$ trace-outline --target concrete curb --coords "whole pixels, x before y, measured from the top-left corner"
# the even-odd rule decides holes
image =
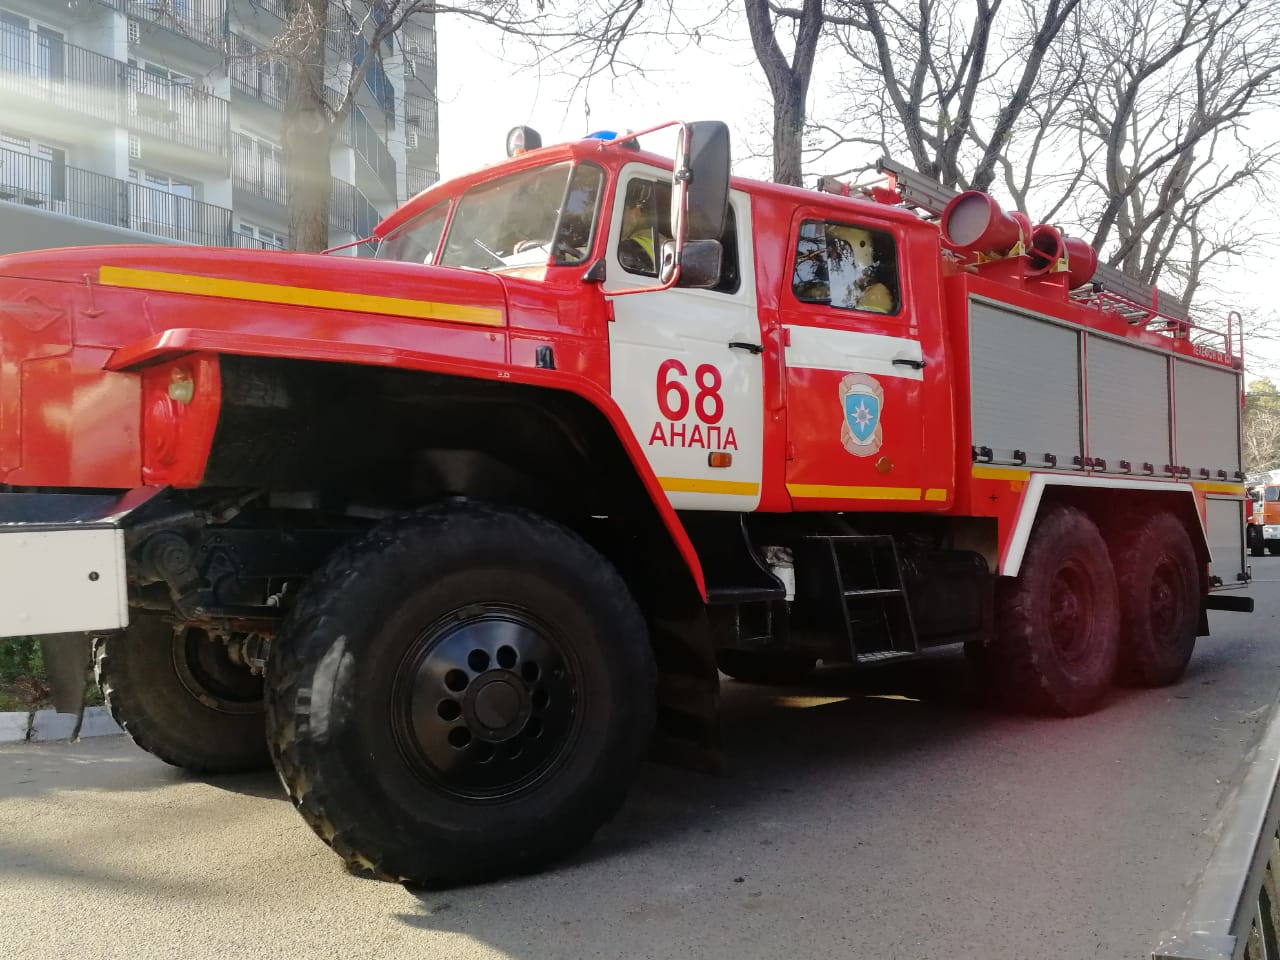
[[[85,708],[82,716],[59,713],[53,710],[41,710],[34,713],[20,712],[0,712],[0,743],[25,742],[53,742],[123,734],[105,706],[91,706]]]

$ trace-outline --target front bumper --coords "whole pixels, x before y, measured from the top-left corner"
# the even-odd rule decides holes
[[[0,638],[122,629],[129,623],[123,520],[159,490],[146,488],[122,494],[60,494],[17,492],[0,492]]]

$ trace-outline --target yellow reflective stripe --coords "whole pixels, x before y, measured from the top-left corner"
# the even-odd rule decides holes
[[[627,238],[641,245],[652,260],[654,256],[654,244],[652,236],[650,232],[646,230],[632,235]]]
[[[972,469],[972,477],[979,479],[988,479],[1018,481],[1027,481],[1030,477],[1030,471],[1013,468],[982,466],[975,465]]]
[[[792,496],[804,498],[839,499],[907,501],[912,500],[917,501],[922,499],[922,488],[891,487],[887,486],[859,486],[808,484],[787,484],[787,489]]]
[[[948,493],[947,490],[940,488],[931,488],[926,490],[924,500],[932,502],[944,502],[947,498]]]
[[[658,481],[664,490],[670,492],[721,494],[743,496],[754,496],[758,494],[759,484],[750,482],[715,480],[696,478],[666,477],[657,477]]]
[[[1219,482],[1193,482],[1192,486],[1197,490],[1206,493],[1211,493],[1244,496],[1245,492],[1245,485]]]
[[[498,309],[320,289],[110,266],[101,266],[98,281],[107,286],[301,306],[316,307],[372,314],[379,314],[489,326],[501,326],[504,322],[503,311]]]

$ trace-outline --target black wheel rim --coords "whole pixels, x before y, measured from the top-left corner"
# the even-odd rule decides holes
[[[539,782],[564,759],[577,735],[579,690],[577,665],[568,646],[556,632],[525,610],[499,604],[476,604],[453,612],[422,631],[408,647],[394,678],[390,709],[392,730],[403,757],[416,774],[458,799],[482,801],[510,796]]]
[[[1066,560],[1053,577],[1049,595],[1049,634],[1054,648],[1064,664],[1074,667],[1089,657],[1093,618],[1094,594],[1091,576],[1083,563],[1073,557]]]
[[[207,707],[223,713],[243,715],[260,712],[263,707],[263,680],[241,664],[233,660],[225,643],[209,638],[205,631],[196,628],[178,627],[173,631],[172,658],[175,672],[189,694]]]

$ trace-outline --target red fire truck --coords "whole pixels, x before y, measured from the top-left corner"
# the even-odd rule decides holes
[[[864,191],[831,182],[814,191],[730,177],[727,127],[674,123],[675,159],[639,149],[655,132],[537,147],[531,131],[506,162],[424,191],[376,227],[376,258],[174,247],[65,248],[0,258],[0,635],[93,635],[97,677],[116,717],[143,749],[193,771],[239,771],[272,762],[305,821],[353,868],[384,877],[456,882],[534,868],[583,844],[618,809],[646,751],[691,762],[714,760],[720,672],[747,682],[797,681],[821,662],[874,665],[913,659],[924,647],[963,643],[995,694],[1017,707],[1068,716],[1092,710],[1112,685],[1177,682],[1212,609],[1251,610],[1251,600],[1223,591],[1245,585],[1240,456],[1241,334],[1205,330],[1156,292],[1098,266],[1090,248],[1001,210],[983,193],[951,194],[886,163],[887,182]]]
[[[1280,483],[1275,482],[1276,473],[1272,472],[1261,482],[1249,488],[1250,503],[1247,518],[1246,542],[1251,556],[1260,557],[1269,552],[1273,555],[1280,555]]]

